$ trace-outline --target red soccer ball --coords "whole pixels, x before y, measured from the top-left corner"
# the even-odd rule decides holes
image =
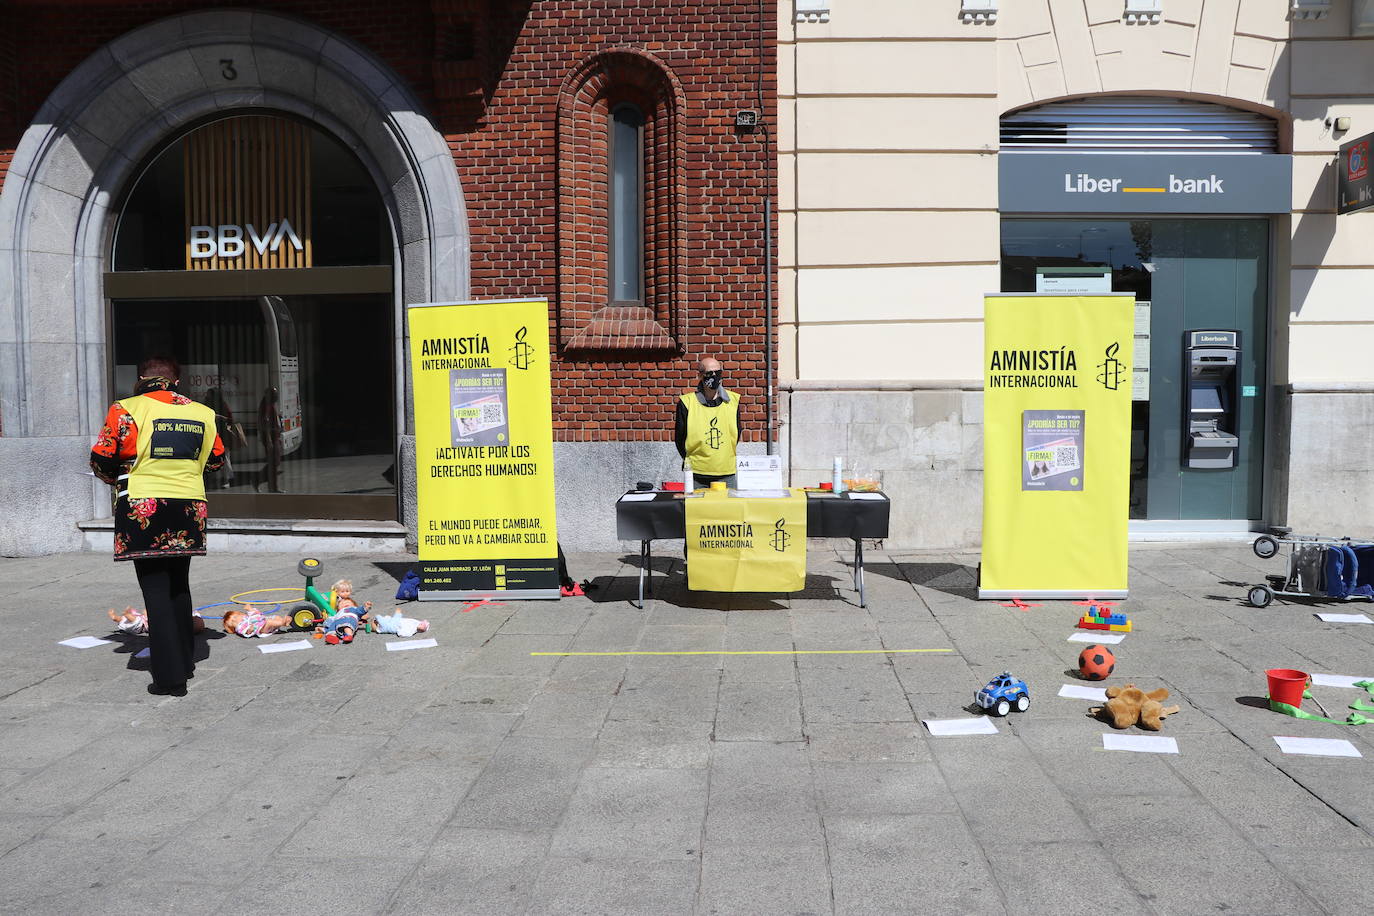
[[[1110,649],[1103,645],[1093,644],[1082,650],[1079,656],[1079,668],[1081,676],[1086,679],[1095,681],[1106,679],[1113,672],[1116,662],[1116,658]]]

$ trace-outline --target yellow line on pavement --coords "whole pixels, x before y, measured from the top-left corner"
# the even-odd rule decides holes
[[[951,649],[939,648],[929,649],[880,649],[858,650],[760,650],[738,651],[643,651],[639,650],[594,652],[531,652],[530,656],[592,656],[596,657],[613,656],[676,656],[721,655],[739,656],[762,655],[861,654],[898,654],[951,652]]]

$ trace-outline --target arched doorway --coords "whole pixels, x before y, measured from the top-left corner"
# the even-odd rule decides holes
[[[137,361],[148,353],[172,354],[182,362],[181,392],[215,409],[229,464],[208,483],[214,517],[396,519],[396,375],[391,232],[379,191],[355,155],[328,133],[299,119],[254,113],[216,118],[172,138],[143,164],[116,212],[112,249],[104,283],[109,308],[110,391],[132,391]]]
[[[172,139],[203,123],[233,114],[268,113],[307,122],[349,149],[376,189],[390,240],[394,410],[399,423],[406,415],[403,308],[406,303],[467,298],[469,269],[467,215],[451,152],[404,81],[365,48],[308,22],[260,11],[212,9],[154,22],[120,37],[74,69],[43,104],[15,150],[0,198],[0,333],[0,415],[3,419],[15,506],[31,507],[1,541],[13,553],[40,553],[76,548],[82,540],[77,521],[108,516],[108,493],[94,485],[52,490],[52,468],[76,474],[85,464],[78,441],[93,439],[111,397],[115,360],[109,349],[106,284],[114,244],[115,214],[144,166]],[[402,455],[410,454],[411,438],[402,424],[395,444]],[[398,476],[397,484],[403,504],[414,483]]]

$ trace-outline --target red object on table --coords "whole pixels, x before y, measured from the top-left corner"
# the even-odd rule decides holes
[[[683,481],[663,481],[661,487],[664,491],[675,492],[681,492],[685,491],[685,485]]]
[[[824,481],[819,483],[819,489],[828,491],[833,490],[833,482],[829,481]]]

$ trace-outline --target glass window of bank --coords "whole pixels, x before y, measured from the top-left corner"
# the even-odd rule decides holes
[[[395,519],[397,515],[395,480],[396,384],[392,238],[380,193],[360,161],[337,140],[311,124],[285,117],[249,114],[216,119],[172,138],[151,156],[122,200],[105,285],[109,306],[111,391],[116,398],[132,392],[138,360],[149,354],[170,354],[182,363],[180,392],[215,409],[228,457],[224,470],[206,477],[212,514],[218,517]]]
[[[1085,289],[1134,293],[1136,300],[1134,363],[1138,369],[1133,396],[1129,514],[1136,520],[1258,520],[1262,518],[1265,429],[1265,386],[1268,342],[1269,220],[1264,218],[1150,218],[1004,218],[1001,229],[1002,291],[1034,292],[1059,283],[1075,283]],[[1239,441],[1235,468],[1199,469],[1187,467],[1189,371],[1185,362],[1185,332],[1195,329],[1239,330],[1238,397],[1234,405]]]

